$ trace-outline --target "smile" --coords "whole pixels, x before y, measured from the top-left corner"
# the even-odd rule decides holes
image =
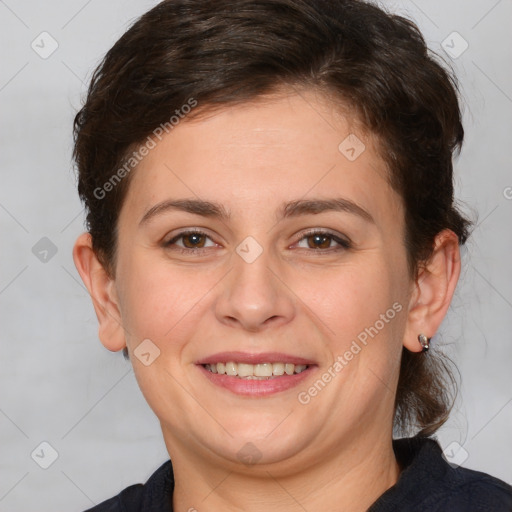
[[[308,368],[308,365],[276,362],[272,363],[264,363],[252,364],[229,361],[225,363],[221,362],[212,364],[204,364],[205,369],[212,373],[222,375],[226,375],[243,379],[252,380],[266,380],[288,375],[300,374]]]

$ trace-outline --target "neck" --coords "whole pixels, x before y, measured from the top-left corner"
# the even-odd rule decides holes
[[[320,455],[315,451],[315,460],[309,460],[301,454],[301,461],[289,460],[284,465],[280,463],[239,467],[231,463],[220,466],[217,461],[205,460],[204,456],[172,441],[171,458],[173,462],[175,485],[173,497],[173,512],[211,512],[221,510],[228,512],[236,511],[255,512],[263,509],[269,512],[312,510],[341,510],[353,512],[364,512],[383,492],[396,483],[400,471],[392,449],[391,434],[386,437],[381,435],[379,442],[372,442],[370,437],[350,441],[345,449],[335,452],[331,450]]]

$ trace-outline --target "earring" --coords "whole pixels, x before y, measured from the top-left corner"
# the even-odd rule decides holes
[[[428,351],[430,347],[429,343],[431,339],[432,338],[428,338],[425,334],[421,333],[418,336],[418,340],[421,346],[422,346],[423,352],[427,352]]]

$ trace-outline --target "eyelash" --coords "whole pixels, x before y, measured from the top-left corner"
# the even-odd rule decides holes
[[[331,238],[334,241],[339,244],[339,247],[335,248],[330,247],[326,249],[315,249],[309,248],[305,250],[316,252],[314,253],[328,253],[341,251],[350,249],[352,246],[351,242],[347,239],[341,238],[329,231],[320,229],[313,229],[303,233],[300,239],[294,243],[298,243],[306,238],[317,235]],[[170,240],[164,243],[164,247],[169,248],[182,238],[191,235],[199,235],[211,239],[207,233],[198,229],[192,229],[194,230],[185,231],[179,234]],[[211,248],[187,248],[175,247],[172,249],[184,254],[194,254],[201,255],[205,251]]]

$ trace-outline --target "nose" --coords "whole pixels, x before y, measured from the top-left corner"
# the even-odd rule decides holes
[[[235,252],[233,256],[233,268],[222,282],[222,288],[215,305],[215,313],[218,320],[222,323],[231,327],[237,327],[253,332],[263,331],[268,328],[281,326],[291,321],[295,314],[295,303],[293,294],[287,286],[283,283],[284,279],[279,276],[279,264],[266,250],[254,261],[250,263],[246,261]]]

